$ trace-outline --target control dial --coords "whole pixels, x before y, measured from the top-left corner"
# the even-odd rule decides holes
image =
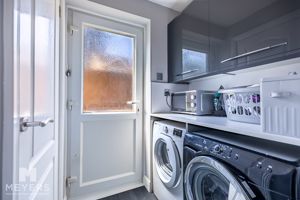
[[[216,144],[213,148],[213,151],[218,154],[222,153],[223,151],[223,150],[222,146],[217,144],[217,146]]]
[[[257,168],[261,169],[262,167],[262,162],[258,162],[256,166]]]
[[[167,133],[169,132],[167,131],[169,131],[167,126],[164,127],[164,132]]]
[[[273,169],[273,168],[270,164],[267,168],[267,172],[270,173],[272,173]]]

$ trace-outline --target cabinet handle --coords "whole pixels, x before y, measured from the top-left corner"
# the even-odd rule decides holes
[[[271,97],[274,98],[282,98],[291,96],[291,92],[271,92]]]
[[[271,49],[278,47],[287,45],[289,43],[287,42],[282,42],[284,43],[280,43],[275,45],[269,46],[259,49],[252,51],[242,54],[226,59],[221,61],[220,63],[224,63],[230,61],[240,58],[248,56],[254,54],[258,53]]]
[[[199,70],[200,69],[196,69],[192,70],[189,70],[176,75],[177,76],[179,76],[191,73]]]

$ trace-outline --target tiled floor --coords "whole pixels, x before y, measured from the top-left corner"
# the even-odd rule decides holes
[[[125,192],[115,195],[102,199],[100,200],[157,200],[157,199],[153,193],[148,193],[148,192],[145,187],[141,187],[139,188]]]

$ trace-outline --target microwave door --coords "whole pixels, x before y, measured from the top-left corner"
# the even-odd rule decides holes
[[[172,109],[171,110],[175,112],[186,112],[186,93],[174,93],[173,95],[172,93],[171,105]]]

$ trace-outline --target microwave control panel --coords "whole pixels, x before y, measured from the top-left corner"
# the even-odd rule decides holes
[[[186,93],[186,108],[188,112],[196,112],[197,108],[196,110],[197,106],[197,93],[196,91],[193,91]]]

